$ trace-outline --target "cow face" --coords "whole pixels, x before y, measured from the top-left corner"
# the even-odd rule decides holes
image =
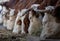
[[[0,25],[3,21],[2,11],[3,9],[1,5],[0,4]]]
[[[53,13],[46,12],[42,21],[43,25],[43,29],[41,35],[40,34],[40,39],[45,39],[51,36],[54,37],[51,35],[54,35],[58,33],[56,32],[60,32],[59,28],[60,30],[60,23],[56,22],[56,15],[55,18],[53,14],[52,16]],[[59,13],[54,13],[57,14]],[[56,10],[56,9],[55,8],[55,10]],[[54,10],[53,9],[53,11],[54,11]],[[58,9],[58,11],[59,11],[59,10]]]
[[[24,19],[26,15],[23,14],[28,10],[26,9],[22,9],[22,11],[19,11],[17,17],[15,21],[14,30],[13,28],[13,33],[18,34],[21,30],[21,34],[26,32],[24,30],[25,24],[24,23]]]
[[[34,33],[35,34],[39,31],[42,25],[42,23],[40,22],[42,22],[40,18],[39,19],[40,15],[35,11],[33,10],[29,12],[29,16],[30,24],[28,30],[28,32],[30,35]]]
[[[10,9],[9,20],[7,20],[7,28],[8,30],[12,30],[14,26],[15,20],[16,17],[14,16],[15,12],[14,14],[15,9]],[[10,24],[9,25],[9,23],[10,23]]]

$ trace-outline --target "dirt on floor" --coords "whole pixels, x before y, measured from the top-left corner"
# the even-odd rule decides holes
[[[39,41],[39,37],[35,36],[28,35],[26,34],[27,35],[23,34],[25,35],[18,34],[14,35],[16,34],[11,33],[11,31],[8,31],[4,29],[2,29],[4,30],[0,29],[0,41]]]

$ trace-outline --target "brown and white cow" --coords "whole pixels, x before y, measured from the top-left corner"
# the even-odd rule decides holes
[[[28,32],[31,36],[31,34],[36,33],[41,29],[42,25],[42,21],[41,17],[42,19],[41,15],[38,15],[40,14],[33,10],[29,12],[29,16],[30,24],[28,30]]]
[[[25,19],[26,15],[23,16],[23,14],[29,9],[22,9],[22,10],[18,12],[17,18],[16,18],[14,27],[13,32],[14,33],[19,33],[20,30],[22,32],[20,33],[25,33],[24,28],[25,26],[24,21],[24,17]]]
[[[40,34],[40,39],[45,39],[49,37],[58,33],[59,31],[60,33],[60,20],[59,22],[60,18],[59,20],[60,16],[59,18],[60,14],[60,6],[57,6],[54,10],[54,7],[53,6],[49,6],[45,8],[46,9],[41,11],[40,9],[41,12],[45,12],[45,13],[44,17],[42,21],[43,25],[43,29],[41,35]],[[54,12],[55,13],[52,13],[52,9]]]

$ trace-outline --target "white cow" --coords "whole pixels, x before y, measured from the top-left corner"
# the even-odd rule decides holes
[[[41,29],[42,25],[42,19],[40,18],[42,18],[40,14],[38,13],[36,13],[38,12],[33,10],[37,10],[37,8],[41,5],[39,4],[33,4],[32,6],[31,4],[31,9],[32,7],[33,11],[30,11],[29,14],[30,25],[28,29],[28,32],[31,36],[32,33],[36,33]],[[38,17],[35,16],[39,15],[38,16]]]
[[[36,13],[36,10],[33,16],[33,13],[32,13],[33,11],[31,11],[29,12],[29,20],[30,20],[30,25],[28,29],[28,32],[30,35],[34,33],[37,33],[41,29],[42,26],[42,22],[41,19],[39,18],[41,16],[38,13]],[[36,14],[37,14],[37,15]],[[36,17],[37,16],[37,17]]]

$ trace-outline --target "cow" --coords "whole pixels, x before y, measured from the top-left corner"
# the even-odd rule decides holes
[[[9,14],[10,8],[9,10],[10,6],[9,8],[9,2],[13,0],[3,0],[5,1],[1,0],[2,3],[0,4],[2,7],[3,8],[1,12],[3,16],[1,16],[2,18],[1,20],[0,18],[1,22],[0,20],[1,23],[2,21],[3,18],[3,26],[6,27],[7,27],[7,21],[9,18]]]
[[[28,30],[28,34],[33,35],[31,34],[36,33],[41,29],[42,25],[42,18],[41,14],[38,14],[40,13],[33,10],[37,10],[40,5],[38,4],[34,4],[30,6],[33,8],[30,12],[29,10],[29,16],[30,24]]]
[[[8,30],[12,30],[13,29],[14,19],[15,21],[15,16],[13,16],[14,14],[15,9],[10,9],[9,18],[7,21],[7,28]],[[10,23],[10,24],[9,25],[9,23]]]
[[[15,13],[15,8],[14,8],[16,4],[17,4],[19,0],[9,0],[11,1],[7,2],[4,3],[5,7],[9,9],[9,10],[6,14],[6,18],[4,18],[4,20],[7,19],[6,21],[8,22],[6,22],[7,26],[6,24],[7,30],[12,30],[15,19],[17,15]],[[13,4],[11,3],[14,2]],[[7,15],[8,13],[8,17]],[[13,5],[10,5],[11,4]],[[10,23],[12,24],[9,24]]]
[[[55,35],[60,32],[60,13],[59,15],[60,11],[60,6],[54,7],[56,6],[49,6],[44,9],[46,10],[36,10],[34,11],[41,12],[46,12],[43,14],[45,14],[42,20],[43,27],[40,37],[40,41],[42,38],[42,40],[50,37],[51,36]]]
[[[4,6],[3,7],[2,13],[3,15],[3,26],[6,27],[7,25],[7,19],[10,19],[8,18],[9,14],[8,11],[9,13],[9,8],[8,8]]]
[[[32,35],[34,32],[35,34],[41,29],[42,25],[42,22],[41,17],[42,19],[41,15],[38,15],[40,14],[33,10],[29,12],[29,16],[30,24],[28,30],[28,34]]]
[[[42,21],[43,25],[43,27],[40,37],[40,39],[45,39],[45,38],[50,36],[51,35],[55,34],[57,32],[55,32],[57,27],[57,23],[55,22],[55,18],[49,13],[52,13],[48,11],[47,14],[46,12]],[[51,12],[52,10],[51,9],[53,9],[55,8],[51,6],[52,7],[49,6],[45,8],[47,9],[46,10],[50,9],[50,10]]]
[[[6,7],[2,4],[0,4],[0,24],[3,23],[3,17],[4,13],[6,13],[7,12]],[[6,10],[6,11],[5,12],[5,10]]]

